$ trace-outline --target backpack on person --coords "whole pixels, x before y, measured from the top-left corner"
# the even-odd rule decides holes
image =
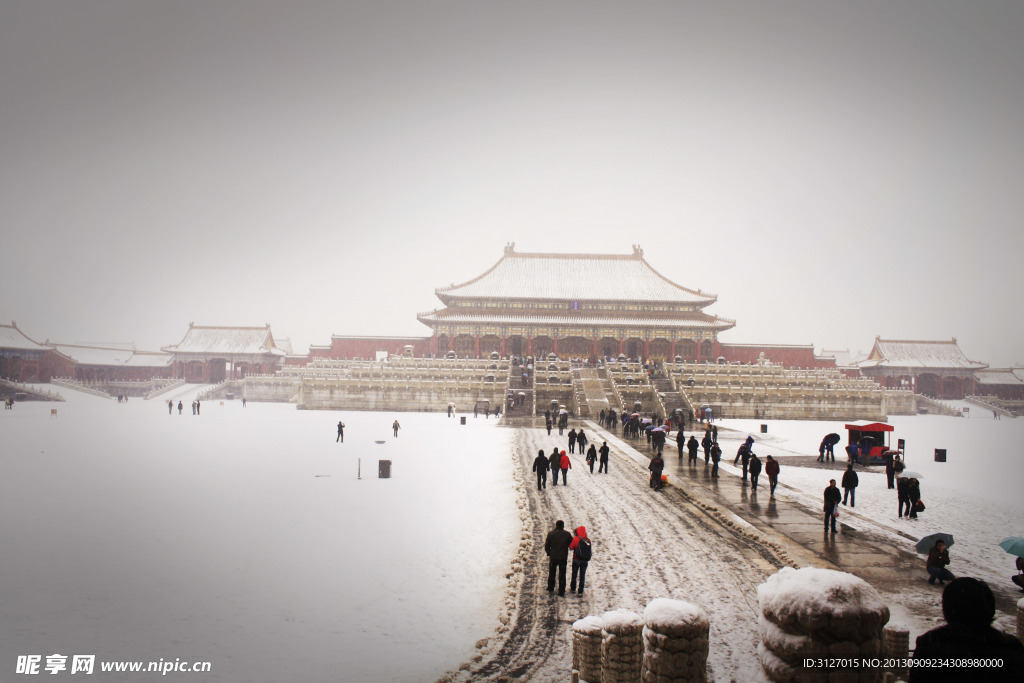
[[[592,550],[590,541],[586,539],[581,539],[577,547],[578,557],[579,557],[578,561],[581,563],[585,563],[589,562],[592,556]]]

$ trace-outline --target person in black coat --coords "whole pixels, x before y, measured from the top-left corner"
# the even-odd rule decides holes
[[[579,453],[583,454],[589,442],[589,440],[585,433],[582,427],[577,433],[577,438],[576,438],[578,450]]]
[[[664,461],[660,454],[656,453],[649,464],[649,469],[651,472],[650,487],[660,491],[663,485],[662,480],[662,475],[664,467]]]
[[[915,478],[909,478],[906,491],[909,502],[910,518],[917,518],[917,507],[921,497],[919,480]]]
[[[696,463],[699,445],[694,435],[691,435],[687,443],[687,447],[689,455],[688,462],[692,464],[692,463]]]
[[[908,517],[910,512],[910,506],[907,488],[910,481],[904,477],[898,477],[896,481],[896,488],[899,506],[898,513],[899,518],[903,518],[905,507]]]
[[[846,506],[848,497],[850,507],[855,507],[855,492],[859,482],[858,474],[853,470],[854,463],[848,463],[847,469],[844,473],[841,482],[842,487],[844,491],[843,495],[842,504]]]
[[[590,444],[589,448],[586,454],[586,461],[589,466],[590,472],[593,473],[594,471],[594,466],[598,458],[597,450],[595,444]]]
[[[676,439],[678,454],[680,461],[682,460],[683,456],[683,452],[686,445],[686,441],[685,436],[682,425],[680,419],[680,424],[676,435]]]
[[[598,469],[598,473],[605,472],[603,473],[608,473],[609,454],[610,450],[606,442],[604,442],[600,450],[599,448],[600,464]]]
[[[885,465],[885,471],[888,485],[888,489],[894,489],[895,487],[894,481],[895,475],[895,470],[893,456],[886,456]]]
[[[952,581],[945,587],[942,596],[942,611],[947,624],[924,633],[915,640],[914,660],[944,660],[953,665],[940,667],[910,666],[909,683],[939,683],[969,681],[996,683],[1024,681],[1024,644],[1019,640],[992,627],[991,623],[995,617],[995,599],[991,590],[984,581],[963,576]],[[969,668],[972,661],[985,660],[985,668]],[[956,667],[958,661],[965,663],[966,667]]]
[[[549,457],[549,464],[552,475],[553,486],[558,486],[558,476],[560,469],[561,454],[556,446]]]
[[[538,490],[546,488],[547,471],[549,468],[549,461],[543,450],[540,450],[533,464],[533,471],[536,473]]]
[[[842,497],[834,479],[830,479],[830,485],[824,490],[824,516],[825,530],[828,531],[831,524],[831,532],[836,534],[836,509],[841,501]]]
[[[564,524],[563,520],[558,520],[554,529],[547,535],[545,543],[545,551],[549,560],[549,568],[547,586],[548,593],[554,591],[556,571],[558,576],[558,594],[564,596],[566,584],[566,572],[569,548],[574,536],[564,529]]]
[[[722,454],[722,450],[718,444],[713,444],[710,455],[713,465],[712,463],[711,477],[718,478],[719,464]]]
[[[714,443],[711,437],[710,432],[707,432],[701,442],[701,445],[704,451],[705,457],[705,464],[707,465],[709,462],[711,449]]]
[[[569,453],[575,453],[575,448],[577,440],[577,433],[575,429],[571,429],[568,434],[568,449]]]
[[[762,468],[762,464],[758,457],[752,452],[749,459],[749,471],[752,490],[756,490],[759,476]]]

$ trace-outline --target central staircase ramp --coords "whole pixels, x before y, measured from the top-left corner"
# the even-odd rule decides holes
[[[600,376],[597,369],[588,367],[582,368],[573,369],[573,379],[574,391],[580,411],[580,416],[587,416],[592,418],[609,409],[612,404],[604,388],[604,382]]]

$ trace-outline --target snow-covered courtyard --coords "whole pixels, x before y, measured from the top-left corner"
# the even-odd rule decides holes
[[[641,611],[652,598],[671,597],[699,603],[712,618],[709,670],[713,680],[763,680],[757,657],[756,588],[781,565],[744,526],[719,525],[688,498],[656,494],[645,485],[645,447],[588,426],[593,441],[609,440],[614,455],[610,475],[590,474],[577,454],[569,485],[537,492],[528,466],[538,451],[565,441],[538,428],[499,429],[495,420],[447,418],[443,413],[345,413],[295,410],[292,405],[209,401],[195,417],[189,405],[199,386],[171,396],[185,407],[168,415],[166,398],[122,404],[62,389],[67,403],[20,403],[0,416],[0,542],[5,550],[0,570],[0,666],[9,673],[19,655],[95,654],[98,661],[211,661],[212,671],[189,679],[209,681],[434,681],[470,661],[482,679],[513,668],[536,681],[569,677],[569,625],[580,617],[620,608]],[[917,520],[898,520],[894,492],[886,488],[881,468],[861,469],[855,508],[843,508],[842,524],[906,549],[927,532],[953,533],[952,572],[984,578],[1005,595],[1014,562],[996,545],[1003,536],[1020,535],[1024,511],[1018,491],[1024,462],[1014,448],[1024,434],[1024,421],[897,416],[893,437],[906,439],[908,466],[922,474],[922,494],[929,507]],[[771,422],[763,435],[758,420],[722,422],[723,477],[717,487],[725,493],[739,486],[731,457],[746,434],[756,437],[755,452],[781,459],[778,504],[820,509],[821,489],[839,473],[797,464],[816,452],[823,433],[843,431],[841,422]],[[586,596],[553,599],[544,589],[543,536],[558,518],[587,527],[596,547]],[[924,585],[923,556],[920,576],[908,576],[905,601],[891,606],[915,636],[935,624],[939,593]],[[92,680],[156,680],[153,674],[100,674]],[[392,478],[377,478],[379,459],[392,460]],[[346,422],[345,443],[335,443],[338,419]],[[948,463],[934,463],[934,448],[947,448]],[[516,558],[524,543],[531,548],[521,564]],[[395,418],[402,424],[397,439],[390,429]],[[514,611],[508,632],[500,618]],[[509,586],[519,590],[510,608]]]
[[[5,550],[0,572],[0,678],[10,680],[18,655],[96,654],[97,660],[210,661],[213,672],[189,679],[209,681],[431,681],[473,654],[476,641],[497,626],[509,564],[519,538],[508,430],[494,429],[494,421],[468,419],[466,427],[442,414],[299,412],[292,405],[209,401],[202,404],[200,416],[191,415],[193,388],[172,398],[185,402],[183,414],[168,415],[166,400],[117,402],[63,390],[68,403],[20,403],[0,416],[0,545]],[[378,479],[378,459],[392,459],[392,478]],[[335,443],[337,420],[346,421],[345,443]],[[147,680],[127,674],[94,680]],[[396,417],[403,426],[396,440],[390,428]]]

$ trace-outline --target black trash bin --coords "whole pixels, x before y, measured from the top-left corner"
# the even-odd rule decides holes
[[[760,432],[763,434],[768,433],[768,425],[766,424],[761,424],[760,427]]]
[[[379,460],[378,474],[379,478],[391,478],[391,468],[392,460]]]
[[[461,425],[466,425],[466,416],[460,416],[460,421]]]

